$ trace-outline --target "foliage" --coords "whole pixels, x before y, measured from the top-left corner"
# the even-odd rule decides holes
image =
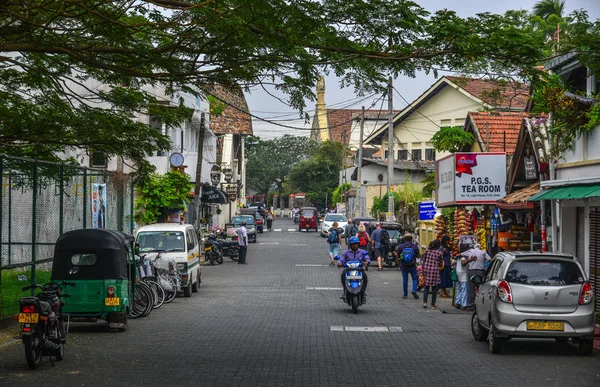
[[[286,177],[292,168],[303,160],[308,158],[312,149],[317,145],[307,137],[299,137],[288,135],[283,135],[285,136],[264,142],[257,137],[247,137],[246,142],[247,176],[246,181],[249,192],[254,192],[260,194],[267,194],[272,187],[280,193],[286,182]]]
[[[405,209],[414,213],[418,213],[418,203],[423,201],[422,189],[419,184],[413,183],[409,175],[410,174],[406,174],[404,183],[399,191],[395,193]]]
[[[432,192],[436,191],[436,176],[434,171],[430,171],[432,172],[427,173],[425,177],[421,182],[423,185],[421,192],[424,198],[431,198]]]
[[[342,192],[348,192],[352,186],[350,183],[345,183],[335,188],[332,194],[331,203],[332,205],[336,205],[338,203],[342,202]]]
[[[431,141],[436,151],[441,152],[457,152],[467,146],[472,144],[474,140],[473,134],[464,131],[461,126],[456,126],[452,127],[441,127],[440,130],[433,135]]]
[[[371,210],[371,215],[377,218],[380,213],[388,213],[388,193],[386,193],[380,198],[376,196],[373,199],[373,204]],[[400,205],[400,200],[398,196],[394,196],[394,207],[397,211]]]
[[[550,126],[551,144],[551,152],[554,157],[559,157],[565,152],[572,149],[575,140],[585,132],[592,130],[600,124],[600,109],[599,104],[593,105],[579,101],[575,96],[566,94],[566,89],[559,75],[554,74],[548,75],[546,73],[538,84],[533,95],[534,108],[534,112],[539,114],[544,113],[552,113],[552,125]]]
[[[325,203],[327,197],[331,199],[334,189],[338,186],[339,174],[342,167],[343,159],[343,146],[340,142],[324,141],[315,148],[309,151],[309,158],[300,162],[290,170],[288,177],[289,186],[296,191],[301,191],[306,193],[308,201],[318,203]]]
[[[159,218],[165,209],[172,209],[183,208],[185,202],[189,200],[191,191],[193,187],[189,175],[185,175],[177,171],[173,171],[163,175],[151,175],[138,190],[139,195],[135,203],[135,211],[134,218],[138,223],[145,224],[155,223]]]
[[[565,0],[541,0],[534,4],[533,10],[533,14],[542,18],[547,19],[549,16],[554,15],[561,17],[563,16],[565,7]]]

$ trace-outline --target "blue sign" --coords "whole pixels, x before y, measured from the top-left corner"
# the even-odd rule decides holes
[[[419,219],[422,220],[433,220],[435,216],[436,213],[435,202],[421,202],[423,203],[419,203]]]

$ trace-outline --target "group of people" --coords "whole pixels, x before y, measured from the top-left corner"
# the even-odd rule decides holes
[[[435,239],[431,242],[421,258],[420,249],[414,242],[411,233],[403,236],[404,241],[397,246],[396,251],[403,280],[403,299],[408,299],[408,278],[410,274],[412,285],[411,294],[415,299],[419,299],[418,291],[423,287],[423,308],[427,308],[429,296],[431,293],[431,308],[435,309],[439,289],[441,297],[451,297],[446,289],[453,287],[452,272],[452,251],[449,245],[450,239],[447,235],[439,239]],[[387,252],[384,247],[387,232],[378,221],[374,231],[369,235],[364,225],[357,225],[349,219],[344,231],[336,221],[328,232],[330,266],[334,264],[344,240],[348,248],[339,258],[338,265],[352,258],[359,256],[368,264],[372,262],[367,252],[370,245],[378,262],[378,271],[382,270],[382,264]],[[455,306],[460,309],[467,310],[474,309],[475,291],[475,286],[468,279],[476,275],[484,277],[485,271],[485,262],[491,259],[487,252],[481,249],[480,244],[475,244],[472,248],[455,257],[455,265],[457,289],[456,288]]]

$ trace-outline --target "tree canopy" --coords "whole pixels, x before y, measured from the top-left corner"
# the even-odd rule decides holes
[[[0,3],[0,145],[5,153],[55,160],[65,149],[78,148],[126,157],[141,167],[152,152],[170,147],[168,138],[145,122],[129,122],[143,115],[149,115],[169,129],[190,116],[185,108],[168,108],[156,94],[156,88],[169,95],[175,91],[201,92],[207,85],[217,82],[226,84],[237,83],[248,89],[256,85],[271,85],[287,94],[290,105],[301,110],[307,97],[313,99],[316,80],[323,71],[341,76],[342,86],[353,86],[357,92],[383,89],[388,74],[415,76],[417,71],[443,69],[504,73],[527,76],[547,53],[545,29],[532,26],[530,13],[512,10],[504,15],[484,13],[464,18],[449,9],[429,14],[415,2],[406,0],[212,0],[167,0],[111,1],[103,0],[39,1],[5,0]],[[598,60],[598,24],[588,22],[586,13],[580,13],[573,27],[561,42],[561,50],[581,50],[583,61]]]
[[[256,137],[250,137],[246,139],[247,149],[246,153],[247,165],[246,183],[248,191],[260,194],[267,194],[272,188],[280,192],[286,181],[286,177],[292,168],[303,160],[308,158],[312,150],[317,145],[307,137],[297,137],[289,135],[284,136],[273,140],[263,141]]]

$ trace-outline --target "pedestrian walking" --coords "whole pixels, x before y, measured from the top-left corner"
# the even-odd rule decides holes
[[[351,218],[349,218],[348,221],[347,225],[345,226],[344,235],[347,247],[350,248],[348,241],[352,236],[356,236],[358,232],[358,228]]]
[[[451,249],[449,246],[450,236],[444,235],[441,240],[441,245],[440,250],[442,253],[444,263],[444,267],[440,274],[440,282],[439,286],[440,292],[440,297],[444,298],[448,298],[452,297],[447,293],[447,288],[452,288],[453,286],[451,276],[452,269],[451,264]]]
[[[470,279],[474,276],[479,276],[484,279],[485,273],[485,262],[491,260],[491,259],[487,252],[481,249],[480,244],[474,244],[474,247],[462,253],[461,256],[466,258],[466,262],[468,263],[468,278]],[[475,286],[469,279],[468,283],[468,308],[474,308],[475,296]]]
[[[378,268],[377,271],[383,271],[382,265],[383,261],[383,238],[381,226],[380,222],[376,222],[376,229],[372,233],[370,237],[372,245],[374,252],[374,256],[377,257]]]
[[[267,215],[266,219],[267,223],[267,229],[270,231],[272,231],[272,227],[274,219],[274,216],[273,209],[271,206],[271,209],[267,211]]]
[[[460,257],[460,259],[456,259],[455,268],[457,276],[457,284],[455,301],[455,305],[457,308],[465,310],[469,308],[468,299],[468,269],[467,265],[468,263],[466,257]]]
[[[241,226],[237,230],[238,241],[240,252],[239,250],[239,255],[238,264],[246,264],[246,259],[248,243],[247,231],[246,227],[246,223],[245,221],[241,223]]]
[[[343,230],[340,228],[338,223],[334,222],[332,226],[328,231],[328,238],[327,240],[329,244],[329,251],[330,265],[334,265],[335,263],[334,257],[338,256],[340,247],[342,240],[342,236]]]
[[[417,264],[417,260],[420,256],[420,254],[418,246],[412,242],[413,238],[411,234],[406,234],[404,237],[404,242],[397,246],[397,253],[399,265],[402,272],[403,286],[403,294],[402,298],[406,300],[408,293],[408,277],[410,273],[412,283],[412,296],[416,299],[420,298],[417,293],[418,287]]]
[[[437,288],[440,282],[440,272],[439,268],[444,259],[440,248],[441,244],[439,239],[435,239],[429,244],[428,248],[424,254],[423,261],[424,287],[424,301],[423,308],[427,308],[427,302],[429,293],[430,291],[432,296],[431,305],[431,309],[436,309]]]

